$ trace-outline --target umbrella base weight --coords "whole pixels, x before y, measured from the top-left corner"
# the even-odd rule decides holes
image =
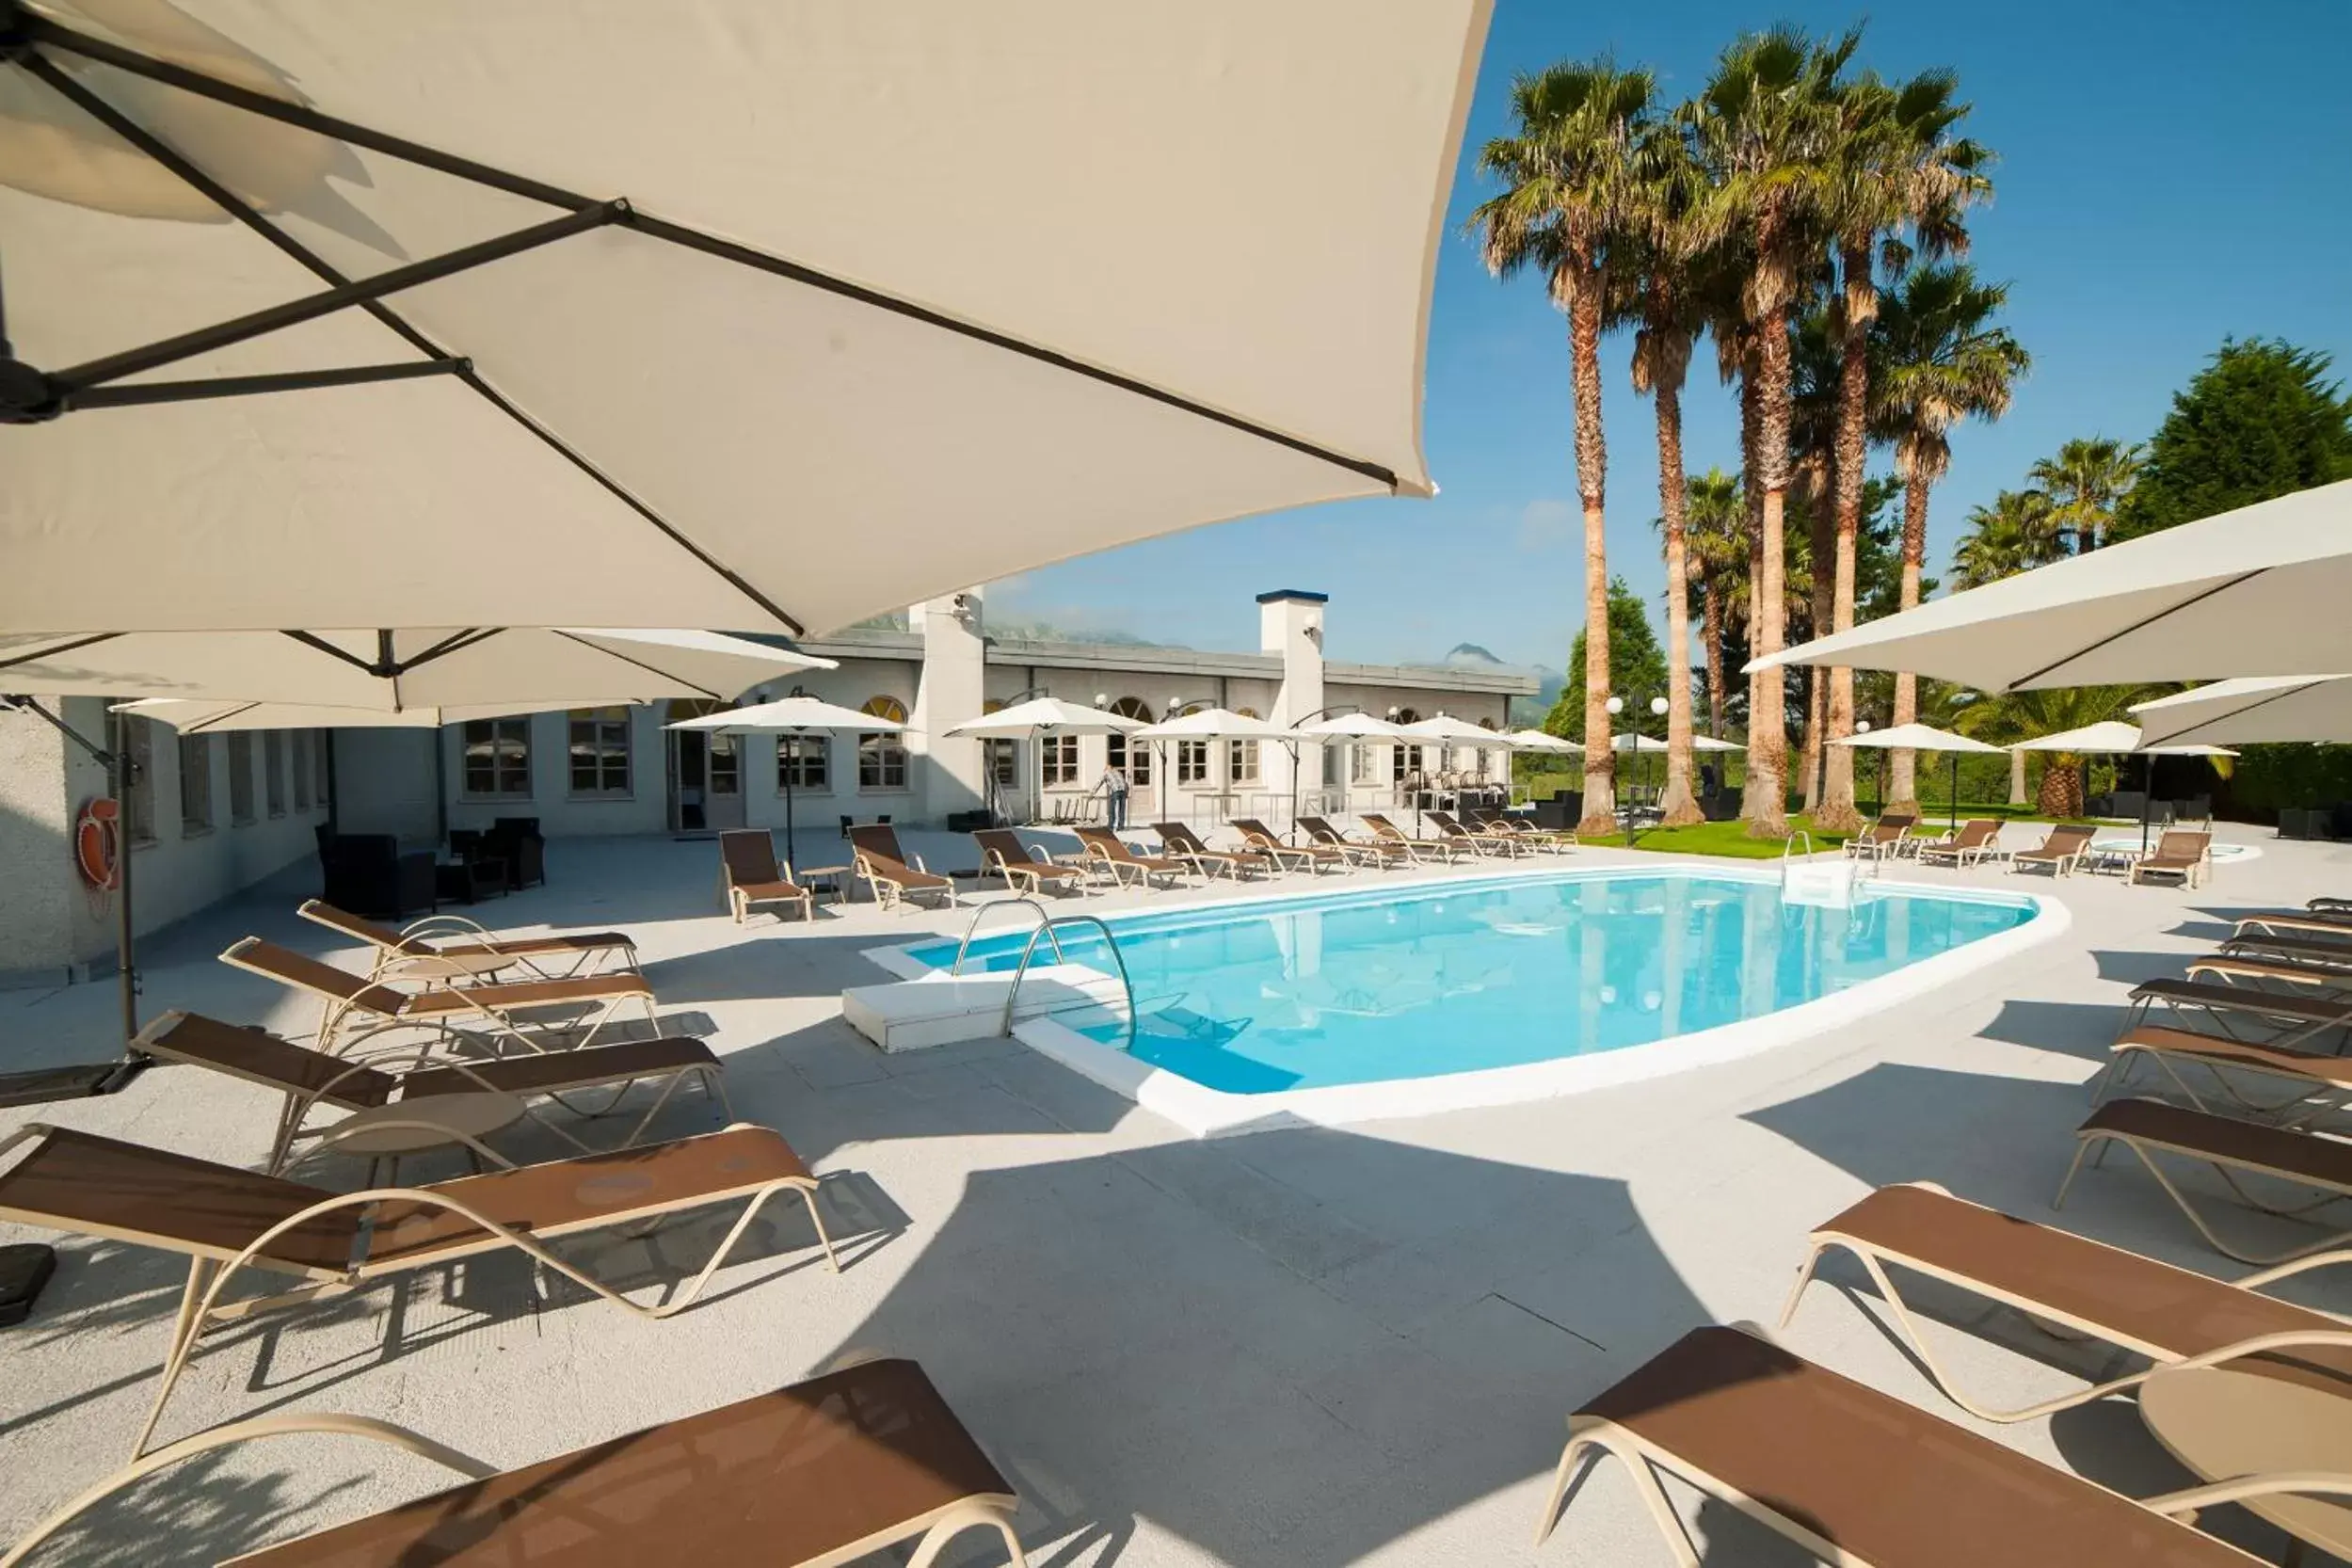
[[[0,1328],[24,1322],[55,1270],[56,1255],[48,1245],[27,1243],[0,1247]]]

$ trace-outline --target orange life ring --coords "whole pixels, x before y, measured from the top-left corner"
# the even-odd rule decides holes
[[[104,889],[115,888],[119,882],[120,843],[119,802],[106,796],[88,800],[77,814],[75,836],[75,857],[81,876],[92,887]]]

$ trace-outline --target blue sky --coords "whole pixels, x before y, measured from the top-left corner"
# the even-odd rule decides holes
[[[1975,108],[1968,129],[2001,153],[1996,200],[1973,219],[1975,264],[2013,287],[2008,323],[2035,360],[2006,420],[1956,431],[1951,476],[1935,490],[1928,560],[1940,568],[1970,507],[2020,482],[2028,464],[2077,434],[2145,439],[2172,395],[2225,336],[2277,336],[2336,355],[2338,374],[2352,372],[2352,102],[2343,73],[2352,56],[2352,7],[2340,0],[2266,0],[2261,4],[1986,2],[1961,10],[1912,6],[1870,16],[1861,59],[1888,76],[1949,65]],[[1422,662],[1470,640],[1514,663],[1561,665],[1581,616],[1583,584],[1564,327],[1533,280],[1496,284],[1459,226],[1482,193],[1470,166],[1480,143],[1506,129],[1506,94],[1513,73],[1603,53],[1659,71],[1662,95],[1676,102],[1698,89],[1720,46],[1739,31],[1787,19],[1819,32],[1843,28],[1864,13],[1837,6],[1763,8],[1702,0],[1638,8],[1500,0],[1484,56],[1436,277],[1424,429],[1438,499],[1347,503],[1222,524],[1026,574],[991,591],[992,613],[1083,631],[1111,629],[1206,648],[1256,646],[1254,590],[1288,585],[1330,592],[1331,655],[1353,661]],[[1610,566],[1656,603],[1664,579],[1656,546],[1654,416],[1626,382],[1627,337],[1604,344]],[[1736,468],[1736,412],[1704,344],[1686,402],[1688,466]]]

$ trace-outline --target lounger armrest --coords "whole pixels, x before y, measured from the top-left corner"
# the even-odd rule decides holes
[[[2142,1506],[2166,1516],[2184,1518],[2205,1509],[2254,1497],[2285,1494],[2316,1496],[2352,1496],[2352,1475],[2321,1471],[2285,1471],[2253,1476],[2244,1476],[2145,1499]]]
[[[2321,1268],[2352,1263],[2352,1250],[2339,1249],[2313,1255],[2270,1267],[2233,1281],[2241,1288],[2259,1290],[2276,1282]]]

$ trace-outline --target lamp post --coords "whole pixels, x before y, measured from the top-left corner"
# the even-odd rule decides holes
[[[1628,801],[1625,808],[1627,847],[1634,847],[1637,841],[1638,805]],[[1648,703],[1648,710],[1652,717],[1664,717],[1670,711],[1669,701],[1663,695],[1651,696]],[[1627,705],[1623,696],[1613,694],[1607,699],[1606,708],[1613,718],[1624,713]],[[1633,729],[1633,753],[1638,768],[1643,736],[1638,724]]]
[[[1877,798],[1875,804],[1882,815],[1884,805],[1884,784],[1885,750],[1881,748],[1874,748],[1876,752],[1876,765],[1874,789]],[[1855,723],[1855,734],[1867,734],[1873,728],[1869,720],[1858,718]]]

